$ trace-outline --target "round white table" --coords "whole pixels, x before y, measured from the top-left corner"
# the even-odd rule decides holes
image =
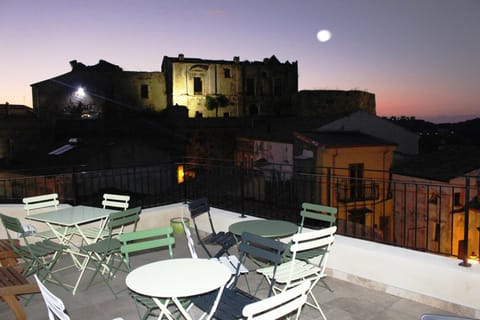
[[[126,284],[128,288],[142,295],[151,296],[168,318],[172,319],[172,316],[167,307],[170,298],[171,298],[179,310],[187,319],[192,319],[177,298],[188,297],[205,293],[219,289],[219,299],[225,285],[231,277],[231,273],[229,269],[215,260],[187,258],[180,258],[178,259],[171,259],[154,262],[137,268],[130,272],[126,278]],[[163,305],[158,298],[164,298],[168,300]]]

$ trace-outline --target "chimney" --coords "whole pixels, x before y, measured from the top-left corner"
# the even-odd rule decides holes
[[[235,64],[238,64],[240,60],[239,56],[234,56],[233,60]]]
[[[184,55],[185,54],[181,53],[178,55],[178,59],[181,61],[185,60],[184,59]]]
[[[72,68],[72,70],[75,69],[75,68],[77,64],[77,60],[72,60],[69,62]]]

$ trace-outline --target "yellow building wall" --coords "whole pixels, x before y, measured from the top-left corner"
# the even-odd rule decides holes
[[[393,223],[392,219],[393,211],[393,202],[388,193],[389,183],[388,172],[391,166],[396,146],[363,146],[361,147],[329,148],[317,148],[316,165],[319,167],[332,167],[331,175],[340,179],[348,180],[349,176],[349,165],[354,164],[363,164],[364,168],[363,179],[371,179],[371,183],[378,185],[378,193],[376,199],[372,200],[357,201],[349,203],[348,201],[339,201],[335,188],[336,182],[322,178],[321,189],[325,191],[320,193],[322,198],[320,202],[325,204],[329,202],[338,208],[337,218],[340,220],[351,221],[348,210],[366,207],[373,212],[365,214],[365,232],[374,232],[379,234],[379,236],[390,238],[393,233]],[[356,228],[352,223],[348,223],[347,228]],[[330,183],[331,187],[326,186]]]
[[[232,116],[239,116],[240,111],[239,106],[239,97],[241,90],[241,70],[239,65],[232,62],[231,64],[225,63],[212,63],[204,62],[200,63],[178,62],[172,63],[172,98],[173,104],[183,105],[188,107],[189,117],[194,117],[198,111],[205,117],[216,117],[216,111],[206,109],[206,96],[211,95],[220,94],[224,95],[229,99],[230,105],[218,110],[218,116],[222,116],[225,112]],[[198,77],[202,79],[202,94],[195,94],[194,89],[194,77]],[[225,69],[229,69],[230,77],[225,77]]]

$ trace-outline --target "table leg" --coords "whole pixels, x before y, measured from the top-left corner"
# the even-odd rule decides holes
[[[159,314],[158,320],[161,320],[163,317],[164,314],[169,320],[174,320],[173,316],[167,307],[169,302],[170,302],[170,299],[166,299],[164,304],[157,298],[154,297],[153,299],[154,301],[159,307],[161,311],[160,316]],[[188,315],[187,320],[193,320]],[[175,304],[177,304],[175,301],[174,299]],[[181,304],[179,304],[180,306],[181,308]]]

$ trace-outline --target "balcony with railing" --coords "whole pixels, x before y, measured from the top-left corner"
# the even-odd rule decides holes
[[[478,254],[478,234],[475,208],[469,208],[469,200],[460,208],[448,199],[455,199],[455,194],[469,195],[464,199],[472,199],[473,191],[467,185],[428,184],[403,180],[366,179],[356,185],[358,191],[351,193],[348,177],[329,174],[297,173],[288,175],[243,168],[222,163],[180,162],[147,167],[123,168],[95,171],[80,171],[44,176],[27,176],[0,180],[0,203],[20,204],[23,197],[45,193],[58,192],[62,203],[95,205],[101,202],[100,197],[105,192],[125,193],[131,195],[131,206],[141,205],[144,209],[142,223],[151,226],[168,223],[170,218],[184,214],[185,209],[179,204],[206,195],[215,210],[215,219],[220,229],[227,229],[230,224],[241,219],[255,218],[278,219],[299,222],[299,209],[302,202],[312,202],[338,207],[338,236],[335,244],[337,251],[332,255],[330,269],[332,276],[375,288],[411,299],[417,299],[447,310],[461,310],[464,315],[479,316],[480,305],[476,300],[480,290],[470,284],[480,281],[480,271],[476,265],[466,268],[468,253],[473,252]],[[433,204],[432,193],[438,194],[438,201]]]

